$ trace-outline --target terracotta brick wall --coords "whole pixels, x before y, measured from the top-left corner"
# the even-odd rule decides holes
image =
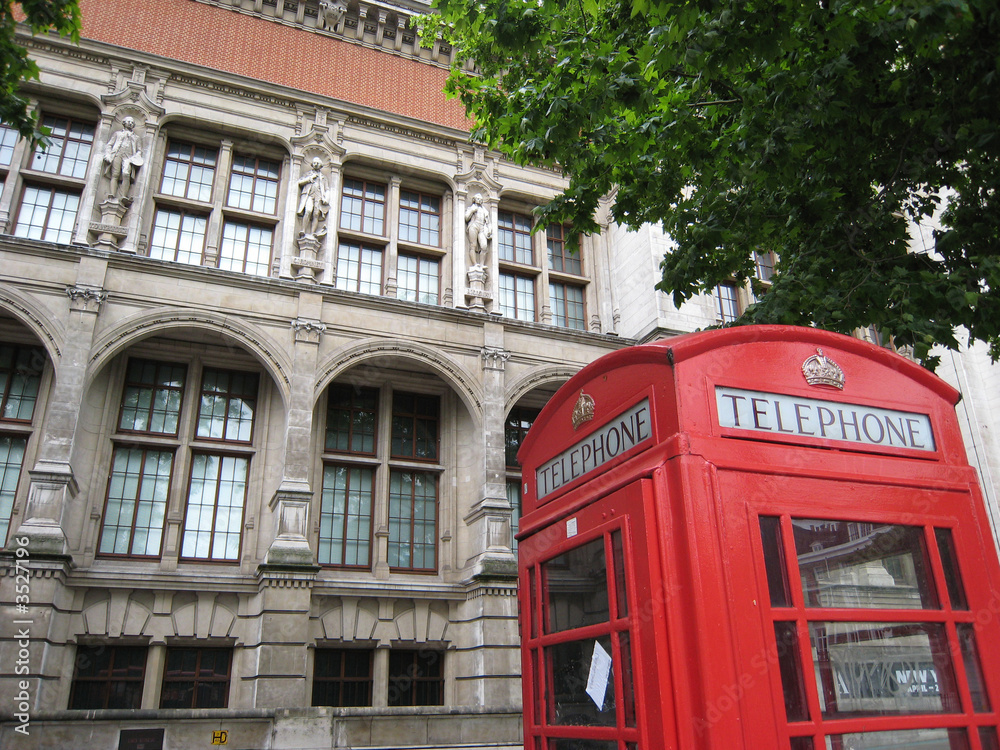
[[[83,20],[82,36],[92,39],[307,91],[446,126],[470,129],[461,104],[445,98],[442,92],[446,70],[333,38],[188,0],[80,0]]]

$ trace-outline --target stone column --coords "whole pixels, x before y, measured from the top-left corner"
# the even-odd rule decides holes
[[[314,566],[315,555],[309,544],[309,511],[314,495],[309,481],[312,458],[311,434],[314,405],[314,375],[320,340],[326,326],[318,320],[323,299],[314,294],[303,294],[300,298],[299,312],[314,313],[314,317],[301,316],[290,323],[294,340],[294,366],[290,381],[290,399],[287,413],[283,478],[269,505],[276,518],[276,534],[265,556],[265,566]]]
[[[482,441],[484,480],[482,497],[464,519],[470,530],[474,553],[470,560],[472,577],[483,576],[516,576],[516,560],[511,549],[511,507],[506,494],[506,473],[504,445],[505,405],[504,370],[510,352],[503,348],[503,324],[490,322],[485,325],[485,345],[481,351],[484,391],[482,410]]]
[[[33,468],[28,471],[29,480],[28,499],[23,521],[15,536],[28,540],[26,546],[31,555],[65,555],[69,552],[63,523],[67,502],[77,494],[77,483],[71,463],[80,410],[85,394],[90,348],[97,317],[107,295],[102,287],[107,261],[101,258],[82,258],[80,264],[77,283],[66,290],[70,309],[63,353],[58,361],[53,362],[55,374],[46,417],[41,428],[38,457]]]

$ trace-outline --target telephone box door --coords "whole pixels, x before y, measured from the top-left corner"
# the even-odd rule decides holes
[[[537,532],[520,543],[522,636],[526,658],[521,668],[525,685],[525,724],[528,750],[627,750],[675,747],[673,716],[663,716],[658,696],[671,693],[667,665],[653,656],[666,653],[662,593],[650,590],[650,582],[661,582],[655,533],[646,527],[645,518],[654,519],[652,481],[640,479]]]
[[[803,750],[859,750],[920,747],[929,750],[997,750],[997,704],[1000,699],[1000,661],[992,645],[1000,641],[996,584],[990,570],[976,564],[989,540],[981,537],[987,526],[969,489],[952,491],[720,471],[719,476],[725,531],[731,549],[749,550],[752,560],[730,566],[733,613],[742,660],[753,684],[745,685],[747,735],[770,739],[769,746]]]

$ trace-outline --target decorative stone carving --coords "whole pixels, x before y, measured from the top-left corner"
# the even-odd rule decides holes
[[[334,32],[343,19],[347,12],[347,8],[344,4],[330,0],[320,0],[319,5],[320,18],[327,29]]]
[[[489,211],[483,204],[483,196],[477,193],[474,197],[472,203],[467,210],[465,216],[467,236],[467,248],[469,255],[470,266],[485,265],[488,261],[488,255],[489,247],[493,234]]]
[[[469,287],[465,290],[466,301],[469,308],[475,312],[486,313],[486,302],[493,300],[492,294],[487,287],[487,281],[488,275],[486,267],[482,265],[475,265],[468,269],[468,279]]]
[[[291,322],[291,326],[295,334],[295,342],[318,343],[321,337],[328,327],[320,321],[301,318],[297,318]]]
[[[500,347],[484,346],[481,351],[481,355],[484,369],[490,369],[503,371],[507,360],[511,357],[511,352]]]
[[[301,192],[296,214],[302,218],[300,237],[321,237],[326,235],[326,220],[329,209],[330,194],[328,181],[321,171],[323,164],[319,157],[314,157],[311,162],[311,169],[297,182]]]
[[[107,299],[108,294],[103,288],[90,285],[80,285],[67,287],[65,291],[70,300],[72,310],[98,313],[102,304]]]
[[[112,250],[119,250],[119,244],[127,235],[127,229],[121,225],[129,206],[110,196],[109,199],[101,203],[99,207],[101,214],[101,223],[91,222],[90,231],[97,235],[96,246]]]
[[[108,199],[117,201],[128,207],[132,202],[131,189],[135,174],[144,163],[139,138],[135,133],[135,120],[129,115],[122,120],[122,128],[115,133],[107,144],[103,158],[104,164],[104,176],[110,180]]]
[[[291,270],[295,279],[306,283],[315,284],[319,281],[318,276],[322,274],[325,269],[325,265],[319,258],[322,245],[321,241],[314,235],[305,235],[297,238],[296,242],[298,250],[298,254],[290,260]]]

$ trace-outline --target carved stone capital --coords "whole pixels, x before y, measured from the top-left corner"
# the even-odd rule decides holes
[[[67,287],[65,291],[70,300],[70,308],[75,311],[97,313],[108,296],[108,294],[103,288],[91,285],[79,284],[78,285]]]
[[[482,364],[484,369],[503,371],[507,360],[511,357],[511,352],[500,347],[484,346],[481,351]]]
[[[295,342],[318,344],[322,335],[328,327],[323,323],[317,320],[298,318],[291,322],[291,327],[295,334]]]

